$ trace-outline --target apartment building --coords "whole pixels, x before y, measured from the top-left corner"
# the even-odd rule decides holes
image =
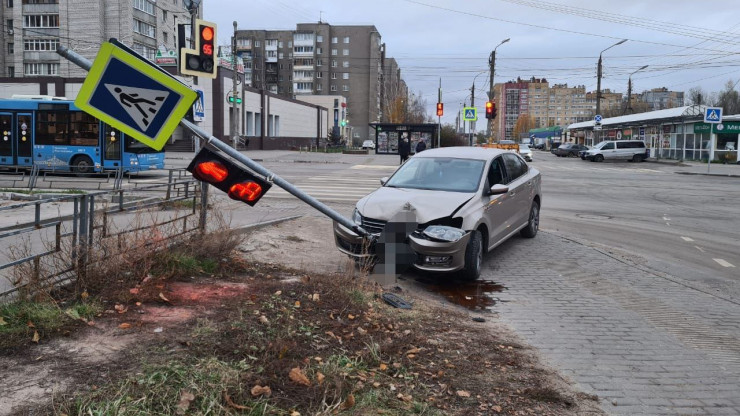
[[[495,84],[494,91],[498,114],[494,122],[494,131],[493,135],[495,139],[520,139],[512,136],[515,124],[521,116],[526,115],[533,117],[535,128],[541,128],[567,125],[573,123],[591,120],[595,114],[596,102],[596,93],[587,92],[584,85],[570,87],[566,84],[555,84],[551,86],[545,78],[532,78],[523,81],[520,77],[515,81]],[[602,94],[601,113],[621,110],[622,94],[604,90]]]
[[[639,101],[647,104],[647,111],[655,111],[665,109],[680,107],[684,106],[684,92],[674,91],[669,91],[666,87],[661,87],[642,92],[638,97]]]
[[[601,101],[600,110],[601,114],[604,118],[622,115],[624,103],[624,98],[622,93],[614,92],[609,89],[601,90]],[[586,103],[593,109],[592,116],[596,115],[596,99],[597,93],[595,91],[586,93]]]
[[[68,47],[90,60],[94,59],[101,43],[111,38],[116,38],[150,60],[154,60],[158,50],[177,51],[177,24],[190,22],[190,14],[182,0],[139,0],[125,1],[101,0],[97,1],[83,0],[3,0],[1,9],[3,29],[0,33],[0,77],[10,78],[23,77],[84,77],[86,72],[58,55],[56,51],[58,44]]]
[[[243,54],[248,81],[253,86],[287,97],[297,97],[301,95],[341,95],[347,98],[346,118],[352,129],[352,142],[359,143],[375,136],[368,123],[381,121],[381,98],[384,54],[380,34],[375,26],[351,26],[331,25],[325,22],[296,24],[296,30],[237,30],[236,35],[237,52]]]

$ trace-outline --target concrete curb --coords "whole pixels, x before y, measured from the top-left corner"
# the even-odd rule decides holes
[[[295,219],[303,217],[303,215],[296,215],[294,216],[286,217],[253,224],[251,224],[232,229],[238,233],[245,233],[249,231],[257,230],[264,227],[277,224]]]
[[[740,175],[734,174],[729,174],[711,173],[707,173],[687,172],[673,172],[677,174],[688,175],[695,175],[712,176],[723,177],[740,178]]]

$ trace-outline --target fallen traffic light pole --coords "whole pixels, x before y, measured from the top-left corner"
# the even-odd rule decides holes
[[[282,188],[335,221],[365,237],[374,240],[374,236],[370,234],[359,225],[346,218],[334,210],[262,166],[199,127],[184,119],[181,119],[179,124],[205,140],[205,144],[211,146],[224,153],[253,171],[263,176],[268,181]],[[73,51],[65,47],[60,45],[57,50],[58,54],[79,66],[89,72],[92,66],[92,62]]]

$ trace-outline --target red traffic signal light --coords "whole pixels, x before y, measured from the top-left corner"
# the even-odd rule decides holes
[[[443,103],[439,102],[438,101],[436,112],[437,116],[443,116],[443,111],[444,113],[443,107]]]
[[[485,105],[485,113],[486,119],[491,119],[492,117],[493,111],[493,106],[494,106],[493,102],[489,101],[487,101]]]
[[[259,200],[272,186],[268,181],[247,169],[238,165],[216,152],[203,147],[190,164],[187,169],[197,179],[210,184],[227,194],[232,199],[244,202],[251,206],[255,205]]]
[[[180,72],[183,74],[215,78],[217,68],[214,55],[216,39],[216,24],[198,19],[196,19],[196,30],[195,49],[181,48],[180,53]]]

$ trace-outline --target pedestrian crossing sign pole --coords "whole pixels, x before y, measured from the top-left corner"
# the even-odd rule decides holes
[[[122,47],[107,42],[102,45],[75,101],[77,107],[135,139],[156,150],[162,149],[182,119],[199,96],[196,92],[156,66]]]

